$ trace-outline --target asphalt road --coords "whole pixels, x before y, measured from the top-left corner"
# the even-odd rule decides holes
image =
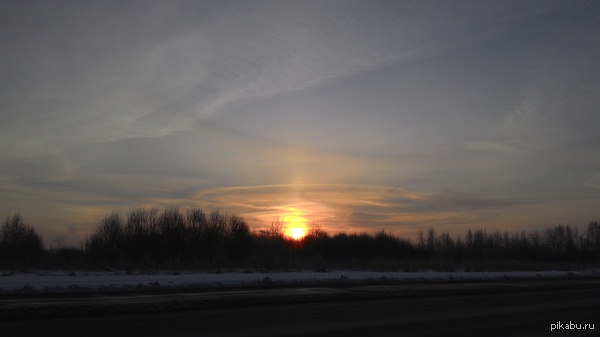
[[[0,321],[0,333],[4,336],[134,336],[372,336],[600,336],[600,288],[586,288],[481,294],[467,294],[381,299],[373,299],[261,305],[181,311],[95,316],[65,317]],[[594,330],[551,330],[551,325],[560,321],[564,329],[569,322],[576,324],[594,324]]]

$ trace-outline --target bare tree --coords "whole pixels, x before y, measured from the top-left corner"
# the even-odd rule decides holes
[[[5,258],[10,256],[14,257],[37,258],[42,254],[44,247],[42,239],[36,232],[33,227],[25,225],[25,224],[20,214],[16,214],[11,217],[6,218],[0,232],[0,236]]]

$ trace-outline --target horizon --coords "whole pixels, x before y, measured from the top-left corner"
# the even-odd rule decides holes
[[[597,122],[600,103],[600,44],[600,4],[596,1],[467,2],[405,1],[291,1],[180,1],[158,2],[38,2],[2,1],[0,7],[5,19],[0,22],[0,144],[0,217],[18,213],[50,243],[58,234],[74,245],[91,233],[105,216],[113,212],[124,215],[136,207],[190,207],[241,215],[255,231],[266,227],[277,217],[301,223],[318,223],[327,233],[387,232],[411,239],[431,226],[439,232],[464,233],[469,228],[514,232],[541,229],[560,224],[581,228],[600,218],[600,135]]]
[[[422,228],[415,232],[405,233],[390,231],[385,229],[366,231],[353,230],[349,231],[329,231],[317,222],[309,220],[301,216],[289,215],[285,217],[276,216],[268,223],[251,224],[239,214],[218,210],[208,212],[194,206],[184,210],[177,206],[170,206],[163,209],[155,207],[135,207],[124,213],[114,212],[108,213],[100,219],[96,223],[84,237],[69,237],[59,232],[53,237],[47,237],[40,234],[38,229],[35,225],[28,222],[22,214],[18,213],[6,217],[0,226],[4,227],[8,223],[18,223],[26,228],[32,228],[35,233],[40,236],[44,249],[53,249],[85,247],[89,240],[102,231],[102,228],[107,221],[112,222],[115,216],[123,230],[127,227],[129,218],[132,214],[135,219],[139,219],[139,212],[145,213],[148,217],[152,212],[158,221],[165,214],[174,211],[181,216],[186,228],[192,226],[189,222],[188,213],[192,211],[203,213],[209,220],[214,214],[221,218],[228,223],[234,219],[240,219],[247,227],[252,236],[279,237],[289,241],[297,241],[302,242],[308,236],[322,234],[329,238],[333,238],[339,235],[354,235],[375,237],[380,234],[402,240],[407,240],[410,244],[418,245],[421,240],[429,235],[439,238],[444,237],[461,242],[473,233],[494,236],[499,234],[504,238],[507,234],[511,240],[522,235],[529,239],[543,237],[547,239],[554,234],[558,227],[574,231],[575,239],[586,237],[590,230],[590,226],[597,226],[598,220],[588,221],[585,226],[573,225],[567,223],[533,227],[532,229],[526,229],[520,228],[512,230],[498,227],[491,228],[482,226],[478,227],[465,227],[463,231],[451,230],[441,230],[433,226]],[[133,220],[135,224],[139,220]]]

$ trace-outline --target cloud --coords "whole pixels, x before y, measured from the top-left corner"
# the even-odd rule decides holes
[[[299,215],[311,221],[316,221],[332,232],[345,231],[366,231],[385,228],[407,229],[437,225],[467,224],[491,215],[508,206],[522,205],[523,202],[501,198],[480,197],[465,193],[447,192],[436,194],[413,193],[402,189],[371,185],[337,184],[288,184],[282,185],[246,186],[199,190],[194,199],[197,205],[206,209],[223,209],[227,211],[240,213],[258,228],[268,225],[272,219],[290,214]]]
[[[515,147],[499,143],[485,142],[469,142],[466,146],[467,149],[471,150],[492,151],[512,155],[522,155],[523,153],[522,151]]]
[[[380,66],[411,54],[388,48],[391,37],[385,38],[367,29],[366,23],[351,16],[343,16],[352,7],[266,3],[262,3],[256,8],[238,3],[239,8],[213,5],[196,7],[162,6],[115,17],[99,6],[93,11],[84,11],[78,16],[69,16],[48,7],[48,13],[32,12],[41,17],[59,17],[62,22],[51,30],[30,29],[10,57],[16,59],[10,69],[20,69],[7,78],[22,81],[27,91],[15,91],[8,102],[3,100],[2,109],[10,111],[14,119],[3,122],[1,137],[11,155],[31,155],[58,151],[74,144],[108,141],[139,137],[160,137],[190,128],[194,121],[215,115],[226,106],[240,101],[296,91],[356,72]],[[168,25],[162,32],[153,28],[153,20],[171,22],[178,19],[177,14],[184,17],[177,30]],[[191,16],[185,17],[184,10],[195,13],[210,12],[215,16],[199,20]],[[56,45],[66,39],[70,41],[63,49]],[[93,30],[81,17],[97,24]],[[15,27],[7,33],[20,34]]]
[[[472,210],[481,210],[516,205],[529,204],[531,201],[519,201],[512,198],[508,199],[506,198],[490,197],[492,196],[482,197],[469,193],[450,191],[445,191],[428,196],[423,204],[433,210],[453,210],[457,211]]]
[[[448,48],[443,42],[461,46],[480,33],[458,34],[451,41],[431,39],[456,24],[445,16],[447,8],[437,9],[428,5],[399,5],[385,2],[373,5],[329,3],[268,3],[254,5],[238,4],[231,6],[220,4],[193,5],[182,3],[152,6],[137,12],[123,4],[123,13],[115,16],[106,6],[100,5],[72,16],[52,8],[32,13],[43,18],[60,18],[60,24],[48,30],[39,29],[40,22],[33,21],[38,29],[26,29],[14,24],[8,32],[25,36],[11,52],[20,55],[9,69],[20,69],[7,78],[23,81],[28,92],[16,91],[12,98],[15,105],[2,106],[3,110],[14,111],[15,121],[5,124],[3,143],[8,144],[12,155],[38,154],[61,149],[72,144],[107,141],[138,137],[159,137],[189,129],[195,120],[213,117],[230,105],[302,90],[354,74],[437,53]],[[496,15],[513,20],[514,13],[531,13],[512,6],[472,6],[467,7],[467,26],[487,26]],[[164,22],[164,29],[158,30],[154,22]],[[17,128],[22,132],[16,134],[10,131]],[[434,20],[418,20],[425,16]]]
[[[258,10],[251,10],[238,17],[236,13],[225,22],[218,26],[217,35],[213,37],[211,45],[214,57],[210,65],[209,81],[217,83],[218,93],[207,101],[198,113],[199,117],[211,116],[223,107],[236,101],[269,96],[301,90],[327,81],[391,63],[398,60],[414,57],[418,52],[411,50],[399,51],[390,43],[395,37],[379,34],[377,30],[368,29],[368,22],[356,18],[346,6],[332,6],[310,3],[297,4],[263,3]],[[386,30],[393,31],[392,27],[382,27]]]
[[[590,178],[584,181],[584,186],[587,186],[596,189],[600,189],[600,173],[596,173]]]

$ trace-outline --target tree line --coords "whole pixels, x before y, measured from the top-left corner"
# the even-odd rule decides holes
[[[208,268],[212,269],[231,268],[283,269],[296,268],[375,267],[411,269],[427,268],[450,269],[455,268],[488,269],[535,268],[555,263],[587,265],[596,265],[600,260],[600,222],[592,221],[582,233],[568,225],[558,225],[543,230],[514,232],[489,231],[485,229],[469,230],[465,235],[453,237],[447,232],[438,232],[433,228],[420,232],[414,241],[383,231],[375,233],[342,233],[331,235],[314,223],[301,241],[284,236],[285,224],[276,218],[265,230],[252,231],[243,217],[215,212],[208,213],[193,207],[183,212],[176,208],[168,208],[161,211],[155,208],[134,208],[124,217],[116,213],[105,216],[91,234],[83,240],[79,248],[59,246],[46,249],[40,236],[32,226],[26,225],[19,214],[6,218],[0,231],[0,269],[33,266],[51,268],[80,268],[84,269],[113,268],[162,268],[181,269]]]

